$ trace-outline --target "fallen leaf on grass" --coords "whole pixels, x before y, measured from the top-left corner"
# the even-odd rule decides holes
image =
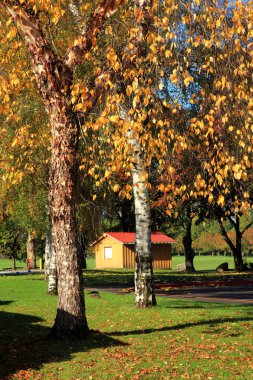
[[[41,380],[42,378],[42,374],[36,374],[34,371],[30,370],[21,370],[16,374],[15,374],[8,378],[10,379],[18,379],[31,380],[29,379],[37,380]]]

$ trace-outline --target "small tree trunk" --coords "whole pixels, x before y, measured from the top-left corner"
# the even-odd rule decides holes
[[[192,237],[191,233],[192,225],[192,220],[189,214],[190,214],[190,209],[188,208],[187,212],[186,225],[185,234],[182,240],[184,246],[185,254],[185,263],[186,271],[190,273],[195,271],[194,262],[195,253],[192,247]]]
[[[242,271],[244,270],[244,266],[242,254],[242,234],[240,230],[240,219],[237,215],[236,218],[235,226],[236,238],[236,244],[234,252],[233,251],[235,267],[236,271]]]
[[[16,260],[15,256],[12,256],[12,271],[15,271],[16,267]]]
[[[29,268],[32,269],[36,269],[36,258],[34,242],[34,237],[30,230],[28,233],[27,244],[26,243],[27,249],[27,259],[29,262]]]
[[[230,248],[234,258],[235,271],[243,271],[244,269],[244,265],[242,255],[242,237],[243,233],[240,230],[240,220],[238,216],[236,216],[236,220],[230,219],[230,220],[232,224],[235,229],[236,236],[236,240],[235,245],[229,237],[225,228],[222,222],[222,221],[221,217],[218,217],[218,220],[220,227],[221,234],[226,242]]]

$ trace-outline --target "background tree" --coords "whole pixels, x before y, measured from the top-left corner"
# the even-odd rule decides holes
[[[210,3],[195,1],[191,3],[181,1],[175,9],[171,20],[170,33],[173,38],[172,48],[167,52],[167,56],[174,60],[174,64],[165,68],[165,85],[162,91],[162,95],[170,107],[174,106],[174,114],[185,118],[176,128],[178,142],[174,146],[175,152],[188,151],[188,157],[192,156],[195,162],[194,166],[187,166],[187,160],[182,162],[195,174],[190,186],[183,179],[181,189],[176,181],[177,190],[171,186],[171,181],[166,181],[165,191],[178,194],[183,199],[191,197],[204,205],[208,202],[213,207],[223,208],[226,214],[239,215],[247,213],[252,204],[251,192],[247,190],[250,186],[252,174],[252,135],[249,128],[252,123],[252,82],[251,78],[252,64],[252,51],[251,47],[252,25],[250,21],[252,14],[252,10],[249,5],[239,1],[233,5],[228,2],[215,2]],[[176,172],[178,159],[172,159],[172,167]],[[242,264],[242,260],[237,259],[236,267],[238,268],[238,261]],[[239,238],[237,245],[240,246]]]

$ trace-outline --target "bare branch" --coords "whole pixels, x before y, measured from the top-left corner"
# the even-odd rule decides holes
[[[245,228],[241,231],[241,235],[243,235],[247,230],[248,229],[253,225],[253,221],[251,221],[251,222],[247,224]]]

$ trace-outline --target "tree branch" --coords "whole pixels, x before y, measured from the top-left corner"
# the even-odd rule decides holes
[[[115,13],[119,8],[122,4],[124,0],[102,0],[101,4],[98,6],[90,17],[87,26],[82,34],[76,42],[74,46],[68,50],[65,56],[64,61],[67,67],[73,70],[83,61],[83,55],[92,48],[95,44],[96,38],[100,32],[104,25],[105,20]]]
[[[252,221],[241,231],[241,235],[243,235],[246,231],[248,229],[253,225],[253,221]]]
[[[40,25],[38,17],[29,6],[24,3],[17,6],[15,1],[5,0],[2,5],[6,11],[16,22],[23,33],[25,44],[31,56],[31,67],[35,75],[39,91],[45,104],[47,105],[46,109],[48,110],[52,102],[51,101],[52,92],[60,94],[65,88],[69,88],[72,82],[72,74],[68,67],[64,65],[62,60],[55,54],[44,35]]]
[[[224,239],[230,248],[233,252],[237,249],[236,248],[233,243],[231,239],[229,238],[226,230],[222,222],[221,218],[218,217],[218,222],[220,226],[221,235],[225,238]]]
[[[231,216],[228,215],[227,217],[232,225],[233,225],[234,228],[236,228],[236,223]]]

